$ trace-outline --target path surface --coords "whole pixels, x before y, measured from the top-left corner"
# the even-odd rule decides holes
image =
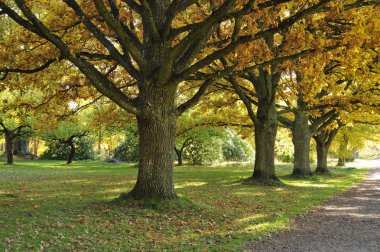
[[[248,251],[252,251],[263,252],[268,251],[297,252],[312,251],[331,252],[335,251],[344,252],[352,251],[353,252],[380,252],[380,168],[371,169],[367,180],[329,201],[311,211],[304,216],[296,218],[295,222],[295,226],[292,230],[273,236],[268,239],[247,244],[244,248]]]

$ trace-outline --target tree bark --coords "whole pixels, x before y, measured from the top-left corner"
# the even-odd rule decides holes
[[[40,142],[38,138],[34,138],[33,141],[33,154],[36,158],[38,156],[38,152],[39,142]]]
[[[345,166],[345,157],[339,157],[338,161],[337,166],[341,166],[339,167],[344,166]]]
[[[183,166],[183,158],[182,153],[183,155],[183,148],[182,150],[175,148],[175,150],[177,157],[178,163],[177,165],[179,166]]]
[[[269,122],[267,121],[255,125],[255,142],[256,148],[255,159],[255,163],[254,170],[252,178],[254,180],[278,180],[275,174],[275,161],[274,163],[275,155],[274,151],[275,147],[275,140],[277,131],[277,127]]]
[[[73,141],[69,141],[71,142],[68,142],[68,144],[70,148],[70,150],[68,156],[67,164],[71,164],[75,156],[75,146]]]
[[[328,152],[332,142],[336,135],[339,129],[338,127],[337,129],[331,130],[324,130],[320,133],[317,135],[312,137],[315,139],[317,146],[317,164],[316,173],[329,173],[327,161],[328,156]]]
[[[175,146],[176,121],[177,117],[175,102],[175,87],[168,86],[164,88],[150,88],[145,90],[141,93],[140,108],[141,114],[137,116],[139,132],[139,170],[136,184],[132,191],[125,196],[130,196],[135,199],[153,198],[158,199],[172,199],[177,197],[174,189],[173,168],[173,146]]]
[[[292,130],[292,140],[294,147],[294,166],[292,176],[311,176],[312,172],[310,168],[310,159],[309,155],[310,149],[311,133],[308,124],[308,117],[305,111],[295,111],[295,118]]]
[[[327,145],[322,142],[318,142],[317,140],[317,164],[316,173],[329,173],[327,161],[328,155],[328,150]]]
[[[12,165],[13,163],[13,138],[11,136],[7,136],[6,134],[5,138],[6,152],[7,159],[7,163],[8,165]]]
[[[342,131],[342,138],[340,142],[339,151],[339,157],[337,166],[345,166],[348,150],[349,137],[348,136],[346,131]]]
[[[280,75],[277,74],[273,75],[261,68],[259,76],[253,81],[258,99],[258,103],[256,116],[256,120],[253,120],[255,128],[255,143],[256,147],[254,171],[251,180],[269,181],[268,182],[275,180],[279,181],[275,174],[275,142],[277,131],[277,116],[275,104],[275,99],[276,87],[280,79]]]
[[[99,158],[101,158],[102,154],[102,149],[101,151],[102,147],[101,149],[103,138],[102,131],[100,128],[98,131],[98,137],[97,141],[98,153]]]
[[[15,141],[14,142],[14,147],[13,151],[14,155],[21,156],[27,156],[31,154],[29,147],[29,145],[30,139],[28,138],[26,139],[19,139]]]

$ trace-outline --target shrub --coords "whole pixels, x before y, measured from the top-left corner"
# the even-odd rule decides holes
[[[133,125],[127,129],[125,136],[125,140],[114,150],[114,158],[122,161],[131,162],[137,162],[139,158],[138,143],[139,142],[138,131],[137,125]]]
[[[253,160],[254,155],[254,151],[252,147],[248,141],[243,139],[234,131],[230,129],[226,129],[225,132],[227,137],[226,138],[226,142],[225,140],[222,147],[224,159],[227,161],[235,161],[239,162],[244,161],[248,161]]]
[[[283,152],[284,153],[279,153],[281,154],[277,155],[277,159],[282,162],[287,163],[293,163],[294,161],[294,154],[291,154]]]
[[[198,128],[190,130],[187,134],[187,137],[192,139],[192,143],[185,149],[184,158],[189,161],[190,164],[200,165],[211,164],[226,161],[247,161],[253,159],[253,150],[248,141],[244,140],[234,131],[230,129],[210,128]]]

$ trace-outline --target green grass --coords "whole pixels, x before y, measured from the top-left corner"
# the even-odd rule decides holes
[[[332,169],[331,175],[315,176],[311,178],[293,179],[287,175],[291,173],[290,165],[279,165],[277,172],[284,185],[275,187],[260,185],[242,185],[243,180],[251,174],[253,165],[225,165],[210,167],[201,167],[187,166],[175,169],[175,186],[180,199],[169,202],[149,201],[141,202],[131,201],[119,202],[111,201],[121,193],[129,191],[134,184],[137,172],[136,165],[116,164],[108,164],[101,162],[77,162],[70,166],[63,165],[63,161],[17,161],[15,166],[0,165],[0,251],[36,251],[40,250],[55,251],[241,251],[244,243],[267,235],[289,227],[292,217],[305,212],[314,205],[363,179],[366,173],[364,169]]]

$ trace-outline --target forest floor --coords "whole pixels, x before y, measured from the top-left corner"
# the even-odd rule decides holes
[[[258,242],[251,242],[246,245],[245,249],[251,251],[276,251],[287,252],[326,251],[333,252],[337,251],[348,252],[350,251],[355,252],[376,252],[380,251],[380,167],[374,168],[379,165],[380,160],[374,160],[368,176],[364,182],[359,184],[310,211],[310,212],[295,219],[295,224],[292,229],[278,234]]]
[[[253,239],[259,239],[289,227],[292,223],[292,219],[357,183],[363,181],[367,173],[367,169],[346,168],[333,168],[331,174],[295,179],[290,177],[292,165],[279,164],[276,171],[283,184],[273,186],[257,185],[243,185],[243,180],[252,175],[253,164],[223,164],[212,166],[187,166],[175,168],[175,187],[180,199],[172,201],[128,201],[116,203],[112,201],[122,193],[131,190],[136,180],[137,166],[132,164],[112,164],[96,161],[75,162],[71,165],[63,165],[64,161],[24,160],[16,160],[13,166],[3,166],[4,160],[0,160],[0,251],[242,251],[245,244]]]

